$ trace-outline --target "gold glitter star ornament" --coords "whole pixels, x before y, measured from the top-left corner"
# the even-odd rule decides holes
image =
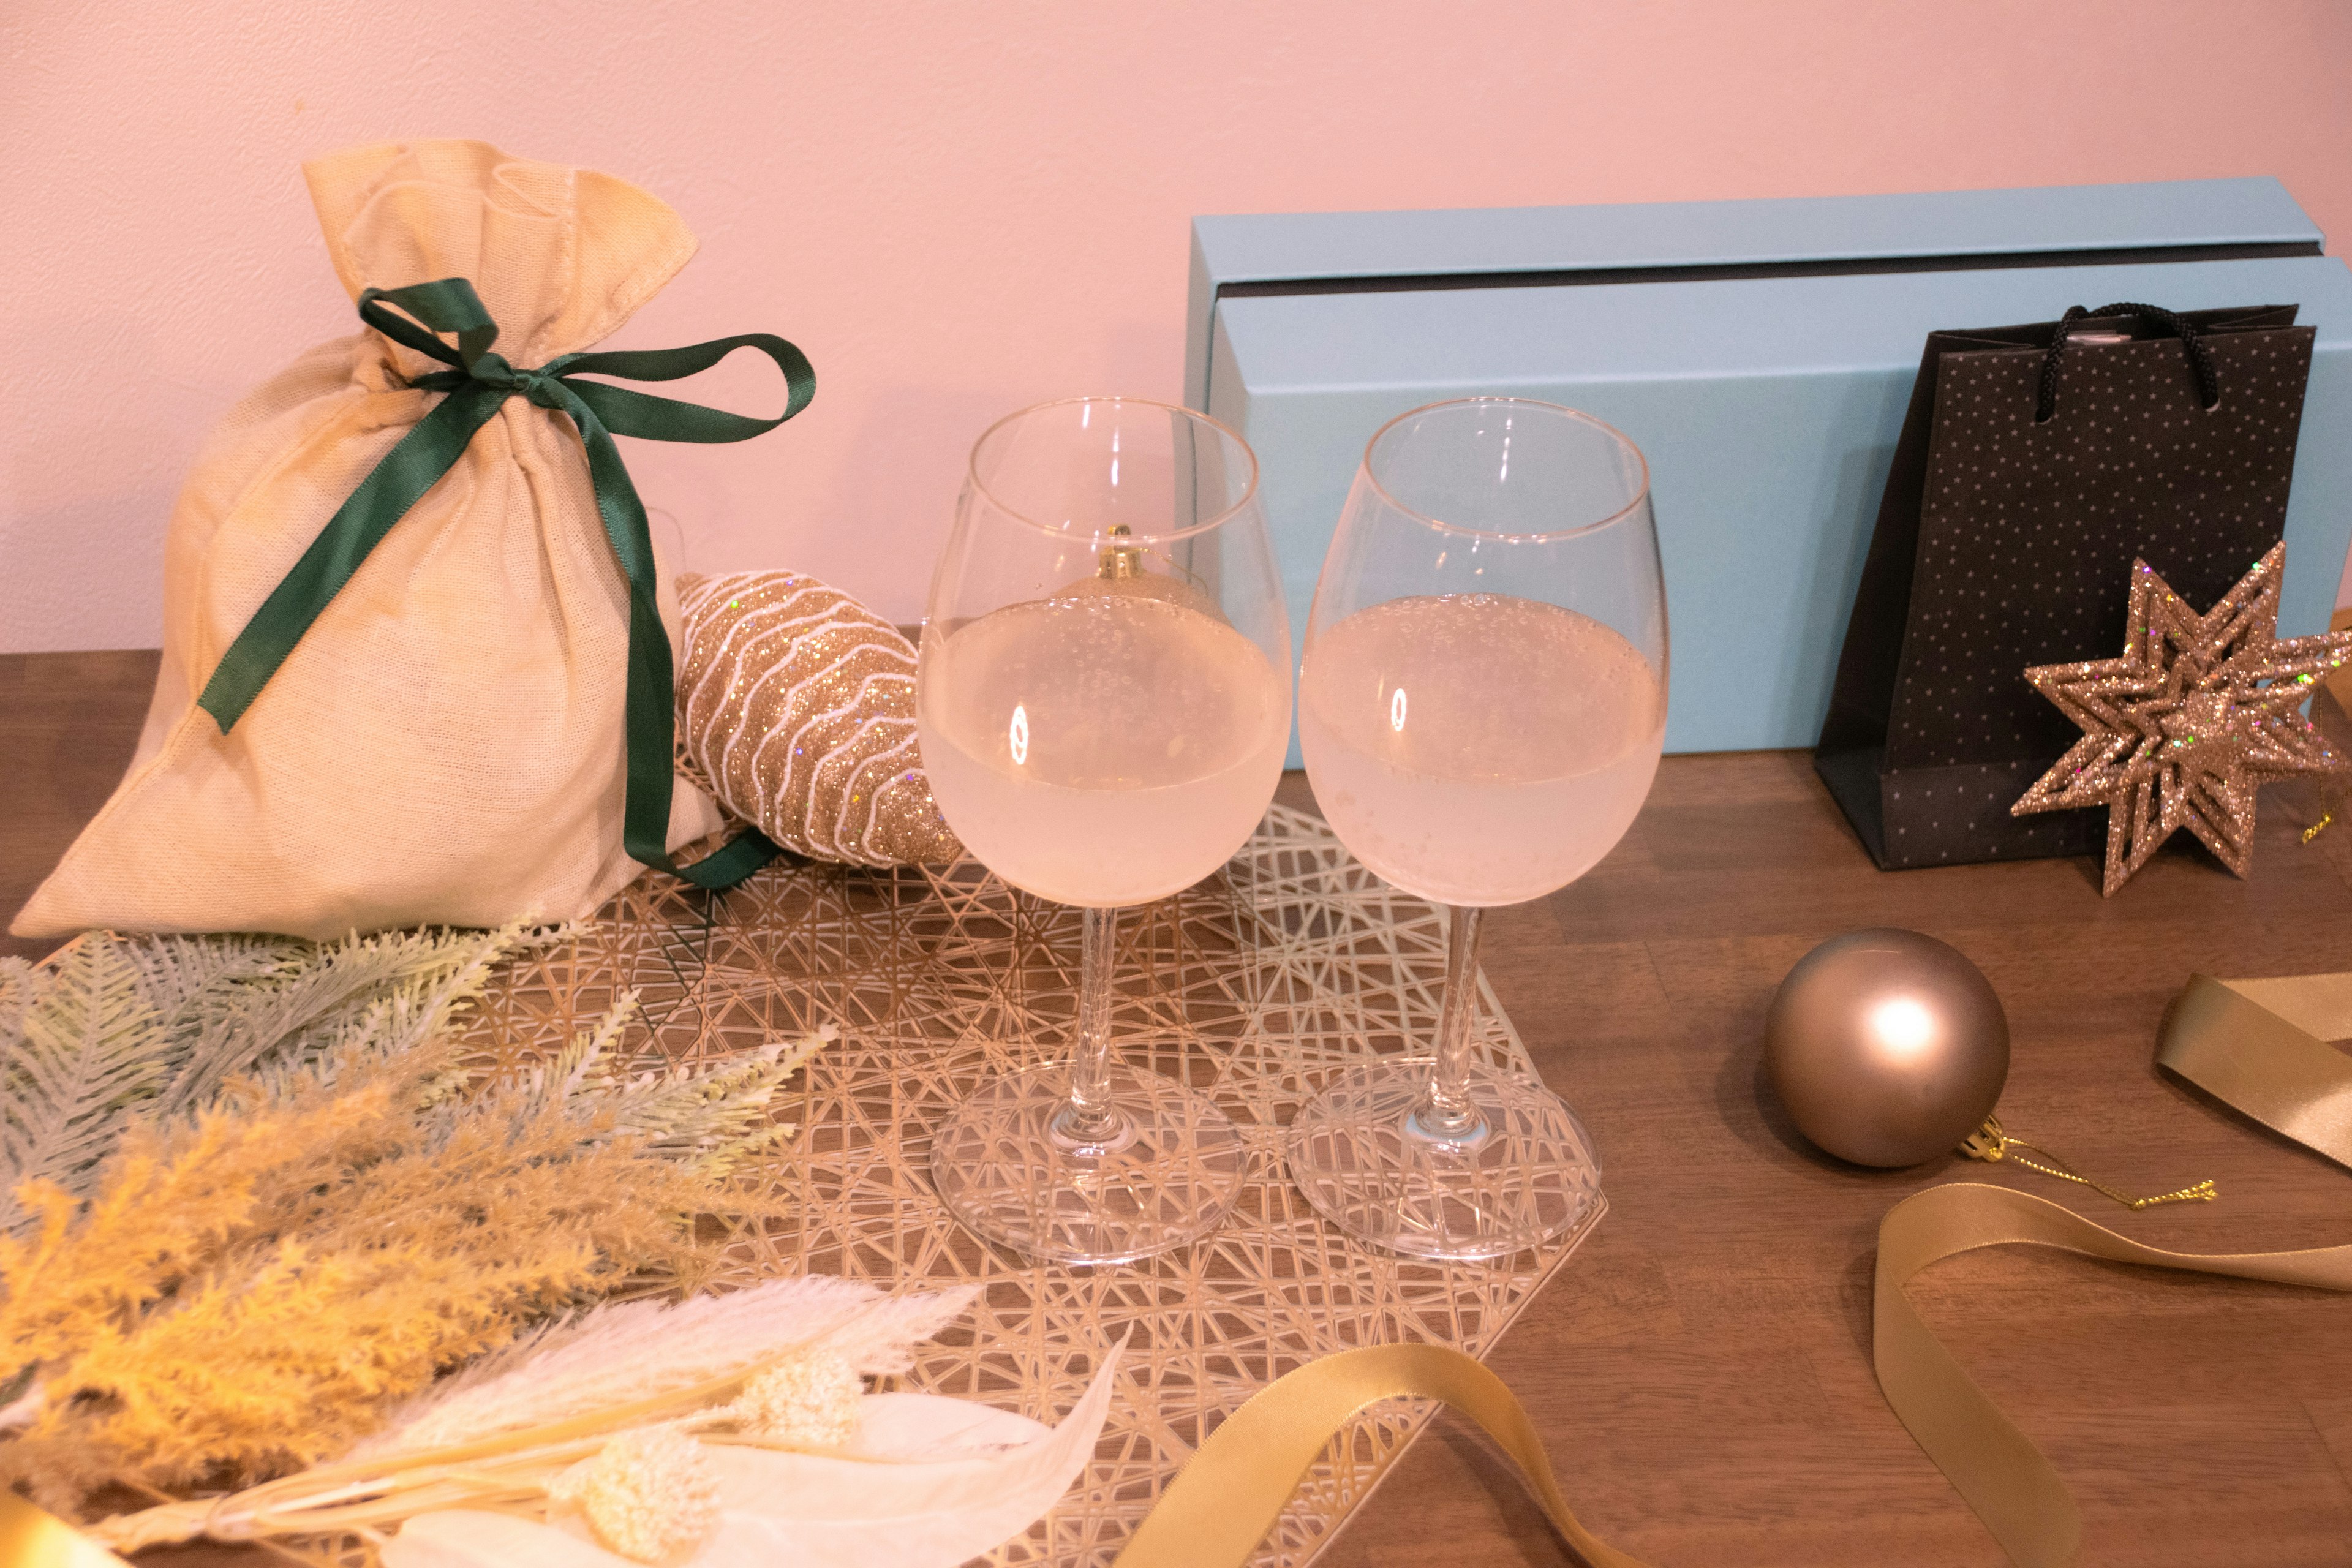
[[[2210,611],[2195,614],[2144,561],[2134,563],[2125,651],[2120,658],[2027,668],[2024,678],[2083,729],[2084,737],[2011,808],[2013,815],[2105,805],[2110,810],[2103,891],[2111,896],[2174,831],[2185,826],[2241,877],[2249,864],[2257,789],[2271,780],[2345,771],[2347,764],[2300,711],[2327,674],[2352,662],[2352,631],[2281,640],[2275,638],[2284,544],[2272,549]]]

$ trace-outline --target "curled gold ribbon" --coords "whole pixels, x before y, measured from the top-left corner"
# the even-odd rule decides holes
[[[1928,1265],[1987,1246],[2042,1245],[2116,1262],[2352,1291],[2352,1246],[2261,1254],[2210,1255],[2172,1252],[2130,1240],[2041,1196],[1986,1184],[1951,1183],[1928,1189],[1899,1204],[1882,1219],[1874,1295],[1874,1366],[1890,1407],[2021,1568],[2056,1568],[2072,1561],[2081,1540],[2081,1516],[2063,1479],[2035,1445],[2002,1414],[1929,1330],[1902,1288]],[[1446,1347],[1412,1343],[1347,1352],[1299,1368],[1259,1393],[1206,1440],[1118,1558],[1114,1568],[1241,1568],[1308,1468],[1351,1416],[1387,1397],[1440,1398],[1475,1421],[1507,1455],[1564,1539],[1597,1568],[1643,1568],[1639,1562],[1591,1535],[1570,1511],[1534,1427],[1509,1389],[1475,1360]],[[2226,983],[2196,974],[2166,1020],[2158,1061],[2230,1105],[2352,1167],[2352,1063],[2323,1041],[2352,1036],[2352,973]]]
[[[1954,1184],[1929,1189],[1898,1205],[1882,1220],[1874,1298],[1874,1363],[1888,1404],[2018,1564],[2030,1568],[2070,1563],[2082,1535],[2080,1516],[2066,1487],[2041,1451],[2000,1412],[1933,1335],[1902,1291],[1903,1284],[1930,1263],[1980,1247],[2014,1243],[2044,1244],[2113,1261],[2352,1291],[2352,1246],[2251,1255],[2183,1255],[2133,1242],[2043,1198],[1983,1184]],[[2160,1035],[2157,1062],[2239,1110],[2352,1168],[2352,1062],[2324,1042],[2352,1036],[2352,972],[2261,980],[2221,981],[2196,973],[2169,1010]]]
[[[2352,1060],[2324,1042],[2352,1036],[2352,972],[2261,980],[2223,981],[2194,974],[2165,1020],[2157,1058],[2158,1064],[2237,1110],[2348,1168],[2352,1168]]]
[[[1475,1358],[1450,1347],[1426,1343],[1374,1346],[1329,1355],[1293,1371],[1253,1396],[1203,1442],[1114,1561],[1116,1568],[1239,1568],[1252,1554],[1308,1469],[1350,1417],[1376,1403],[1397,1397],[1438,1398],[1472,1418],[1516,1464],[1529,1489],[1563,1538],[1595,1568],[1647,1568],[1640,1560],[1616,1550],[1585,1530],[1568,1507],[1532,1423],[1509,1387]]]
[[[1927,1189],[1897,1205],[1881,1222],[1874,1295],[1874,1363],[1883,1392],[1895,1413],[2021,1568],[2051,1568],[2071,1562],[2081,1537],[2081,1519],[2065,1484],[2035,1445],[2000,1412],[1929,1330],[1901,1288],[1927,1265],[1979,1247],[2020,1243],[2053,1247],[2111,1261],[2352,1291],[2352,1246],[2261,1254],[2210,1255],[2172,1252],[2134,1242],[2046,1199],[2012,1189],[1975,1183],[1952,1183]]]
[[[2081,1517],[2063,1480],[2036,1446],[2001,1413],[1938,1341],[1902,1289],[1927,1266],[1981,1247],[2022,1244],[2053,1247],[2111,1261],[2352,1291],[2352,1246],[2264,1254],[2210,1255],[2172,1252],[2132,1241],[2041,1196],[1988,1184],[1948,1183],[1899,1203],[1881,1222],[1874,1299],[1874,1363],[1888,1405],[2021,1568],[2055,1568],[2072,1561],[2081,1538]],[[1386,1398],[1439,1398],[1476,1422],[1513,1462],[1561,1536],[1594,1568],[1644,1568],[1641,1562],[1591,1535],[1569,1509],[1533,1425],[1507,1386],[1475,1359],[1446,1346],[1401,1343],[1339,1353],[1295,1370],[1252,1398],[1205,1441],[1117,1558],[1115,1568],[1242,1568],[1309,1468],[1352,1415]]]

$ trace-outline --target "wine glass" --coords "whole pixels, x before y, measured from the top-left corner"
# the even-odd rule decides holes
[[[1171,896],[1217,869],[1245,842],[1268,806],[1282,770],[1292,717],[1288,625],[1256,491],[1256,459],[1241,437],[1205,416],[1152,401],[1102,396],[1044,404],[1002,419],[975,443],[954,527],[935,571],[919,653],[916,724],[937,805],[971,853],[1013,887],[1084,910],[1075,1044],[1070,1058],[1000,1077],[971,1095],[935,1133],[931,1168],[940,1196],[969,1229],[1029,1256],[1076,1263],[1119,1263],[1176,1247],[1216,1227],[1236,1197],[1245,1159],[1239,1130],[1202,1094],[1173,1079],[1110,1061],[1113,947],[1118,909]]]
[[[1344,1071],[1295,1117],[1286,1150],[1294,1178],[1317,1210],[1347,1232],[1395,1252],[1437,1259],[1480,1259],[1516,1252],[1569,1229],[1599,1200],[1599,1159],[1577,1118],[1539,1081],[1474,1063],[1477,950],[1483,910],[1542,897],[1575,880],[1608,853],[1636,816],[1660,762],[1666,702],[1668,629],[1645,460],[1619,431],[1576,411],[1525,398],[1475,397],[1429,405],[1388,423],[1370,441],[1323,564],[1307,628],[1297,700],[1303,756],[1320,809],[1354,857],[1395,887],[1450,908],[1445,988],[1433,1054],[1370,1061]]]

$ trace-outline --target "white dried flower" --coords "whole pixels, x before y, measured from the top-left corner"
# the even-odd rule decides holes
[[[684,1556],[716,1531],[720,1513],[719,1478],[702,1445],[670,1426],[656,1426],[625,1432],[611,1439],[593,1458],[564,1473],[550,1489],[551,1498],[581,1507],[599,1541],[614,1552],[637,1562],[654,1563]]]
[[[757,1436],[804,1447],[835,1448],[845,1445],[857,1428],[864,1389],[861,1379],[845,1358],[819,1350],[786,1357],[751,1378],[729,1411],[747,1433]]]

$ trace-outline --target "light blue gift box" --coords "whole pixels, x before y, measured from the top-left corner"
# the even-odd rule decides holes
[[[2278,181],[2244,179],[1876,196],[1516,209],[1196,217],[1193,226],[1186,401],[1239,429],[1254,447],[1295,633],[1302,638],[1318,571],[1366,441],[1393,415],[1441,398],[1495,392],[1562,402],[1618,426],[1649,458],[1673,633],[1669,751],[1810,747],[1818,739],[1851,605],[1927,334],[2054,320],[2070,305],[2142,300],[2178,310],[2294,302],[2317,332],[2288,516],[2281,636],[2326,630],[2352,532],[2352,276]]]

